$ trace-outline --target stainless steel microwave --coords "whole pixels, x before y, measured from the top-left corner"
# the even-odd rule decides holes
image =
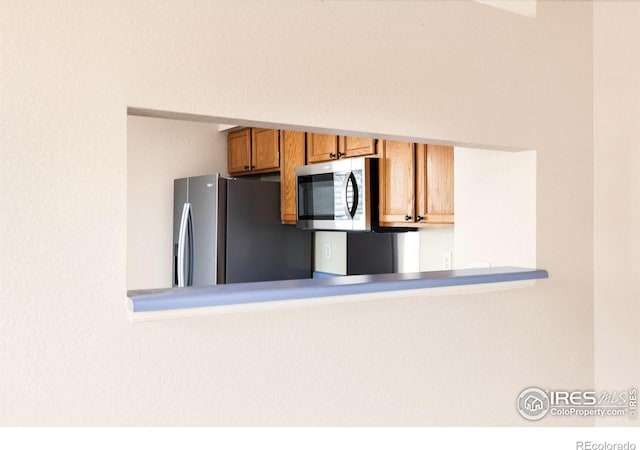
[[[375,181],[377,177],[377,158],[359,157],[357,158],[347,158],[334,161],[297,167],[295,170],[296,176],[297,225],[299,228],[316,230],[372,231],[372,207],[376,210],[377,188]]]

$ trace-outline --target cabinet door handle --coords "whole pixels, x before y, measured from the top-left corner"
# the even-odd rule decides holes
[[[250,166],[245,165],[244,167],[244,171],[245,169],[246,171],[251,169]]]
[[[336,154],[334,153],[329,153],[329,157],[332,159],[336,158]]]
[[[419,222],[423,220],[424,218],[424,217],[419,215],[417,216],[416,217],[416,221]]]
[[[345,157],[345,153],[343,152],[338,151],[337,156],[339,158],[343,157],[344,155]]]
[[[404,220],[407,221],[411,220],[412,218],[413,217],[409,215],[405,215]]]

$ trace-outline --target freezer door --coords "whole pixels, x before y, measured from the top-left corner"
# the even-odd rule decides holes
[[[188,200],[191,205],[191,213],[193,233],[192,237],[193,258],[192,273],[192,286],[209,286],[217,284],[217,261],[216,257],[217,243],[218,211],[218,191],[219,175],[209,175],[188,178]]]
[[[282,225],[280,218],[280,184],[276,182],[266,182],[247,180],[227,180],[226,261],[226,283],[265,281],[307,278],[311,278],[311,259],[312,237],[311,233],[289,225]]]

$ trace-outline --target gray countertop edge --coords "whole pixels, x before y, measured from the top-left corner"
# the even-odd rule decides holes
[[[127,292],[133,312],[145,312],[266,302],[382,292],[503,282],[549,278],[548,271],[540,269],[509,267],[493,267],[489,268],[372,275],[361,275],[324,278],[228,284],[205,287],[171,288],[163,289],[131,290]]]

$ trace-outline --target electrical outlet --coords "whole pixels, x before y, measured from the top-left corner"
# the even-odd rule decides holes
[[[442,269],[445,270],[451,270],[452,268],[452,253],[450,252],[445,252],[441,254],[441,259]]]

